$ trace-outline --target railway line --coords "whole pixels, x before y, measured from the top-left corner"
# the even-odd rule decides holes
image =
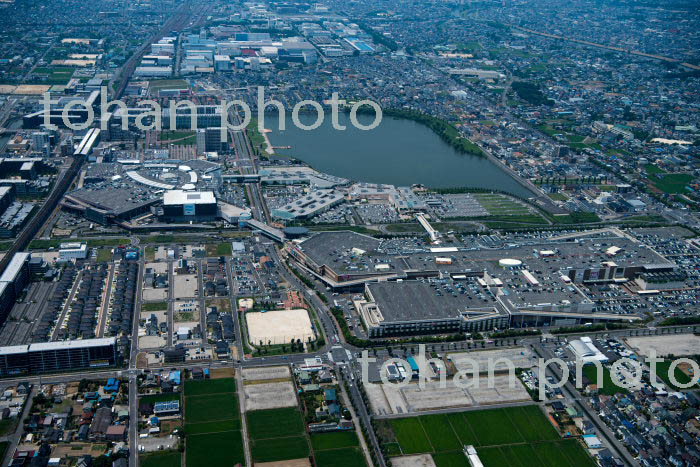
[[[31,241],[37,233],[52,215],[55,209],[57,209],[60,200],[64,195],[77,175],[84,161],[83,156],[74,156],[70,166],[65,172],[56,185],[43,205],[19,235],[13,245],[7,250],[5,255],[0,262],[0,271],[4,271],[13,256],[18,252],[25,250]]]

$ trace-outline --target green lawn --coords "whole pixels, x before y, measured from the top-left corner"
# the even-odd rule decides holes
[[[679,194],[686,193],[688,190],[687,186],[693,181],[693,177],[691,174],[679,173],[668,173],[653,164],[647,164],[645,167],[648,177],[652,184],[658,189],[669,194]]]
[[[294,408],[285,408],[255,411],[251,411],[246,414],[249,434],[251,439],[256,439],[279,438],[289,436],[298,435],[304,432],[304,424],[301,414],[295,406]]]
[[[169,467],[182,465],[182,454],[178,451],[160,451],[139,456],[139,464],[143,467]]]
[[[234,378],[223,378],[219,379],[195,380],[186,380],[184,390],[186,396],[196,396],[208,394],[229,393],[236,392],[236,384]]]
[[[665,360],[656,364],[656,371],[657,375],[663,380],[666,385],[675,390],[682,390],[671,382],[669,377],[670,371],[671,360]],[[677,366],[674,370],[674,376],[677,382],[681,384],[688,384],[693,380],[686,374]]]
[[[253,440],[251,451],[254,462],[270,462],[304,458],[308,457],[310,452],[307,440],[305,436],[294,436],[290,437],[283,437],[267,439],[261,439]]]
[[[186,466],[193,467],[232,466],[238,463],[245,465],[245,456],[242,437],[240,431],[226,431],[228,432],[213,433],[197,435],[188,435],[186,443]]]
[[[112,252],[110,248],[102,248],[98,250],[97,257],[97,262],[111,262],[113,258],[113,256]]]
[[[185,410],[186,422],[191,423],[207,422],[238,418],[239,414],[238,407],[238,402],[232,393],[224,393],[222,394],[211,394],[196,396],[187,396],[185,402]]]
[[[205,248],[207,256],[232,256],[232,247],[230,242],[222,242],[220,243],[206,244]]]
[[[186,80],[178,79],[163,79],[161,80],[155,80],[149,81],[149,87],[151,91],[156,91],[162,89],[187,89],[189,86]]]
[[[614,384],[611,377],[610,371],[607,367],[603,367],[603,375],[602,388],[600,383],[598,380],[597,370],[596,366],[592,364],[588,364],[583,367],[583,375],[594,384],[598,385],[598,390],[600,394],[613,395],[617,393],[621,393],[625,394],[629,392],[627,389],[620,387]]]
[[[152,311],[166,311],[168,308],[168,303],[166,302],[154,302],[152,303],[142,303],[141,307],[142,311],[147,311],[145,312]]]
[[[361,449],[354,447],[348,447],[331,450],[322,451],[315,454],[316,466],[319,467],[366,467],[365,459]]]

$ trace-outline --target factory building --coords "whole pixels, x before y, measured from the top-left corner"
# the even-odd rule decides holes
[[[114,366],[117,362],[116,338],[111,337],[107,338],[72,340],[0,347],[0,377],[38,374],[84,368],[94,368]]]
[[[163,200],[163,219],[171,221],[213,221],[217,216],[218,212],[216,199],[213,192],[203,192],[176,190],[169,190],[164,193]]]

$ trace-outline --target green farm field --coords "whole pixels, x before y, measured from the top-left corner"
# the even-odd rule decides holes
[[[390,456],[430,453],[438,467],[469,466],[468,460],[462,451],[465,445],[473,445],[486,467],[543,465],[555,467],[564,466],[579,467],[596,465],[576,439],[562,439],[538,406],[526,406],[404,418],[381,422],[380,432]]]
[[[196,381],[189,380],[185,382],[185,419],[186,447],[185,454],[186,464],[190,467],[208,467],[212,465],[226,465],[245,464],[245,456],[243,440],[241,431],[241,422],[235,380],[230,377],[220,379],[208,379]]]
[[[301,414],[297,408],[282,408],[247,412],[248,429],[252,440],[260,439],[279,438],[288,436],[299,435],[304,432],[304,426]]]

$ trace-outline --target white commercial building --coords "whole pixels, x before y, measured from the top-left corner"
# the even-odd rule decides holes
[[[595,361],[604,362],[608,362],[608,357],[603,354],[593,343],[590,337],[582,337],[579,339],[571,341],[568,346],[570,350],[574,353],[577,359],[583,362],[591,362]]]
[[[62,261],[68,261],[76,259],[86,259],[88,250],[86,243],[64,243],[60,245],[59,252],[59,259]]]

